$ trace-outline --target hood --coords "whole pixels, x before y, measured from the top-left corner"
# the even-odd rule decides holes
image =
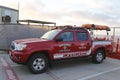
[[[45,41],[47,40],[42,40],[39,38],[30,38],[28,39],[23,39],[15,40],[15,41],[17,44],[22,43],[32,43]]]

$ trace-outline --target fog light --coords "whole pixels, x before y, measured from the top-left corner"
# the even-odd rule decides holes
[[[20,58],[22,57],[18,56],[15,58],[19,61],[22,59]]]

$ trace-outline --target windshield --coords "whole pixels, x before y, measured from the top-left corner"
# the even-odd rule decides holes
[[[41,38],[42,39],[48,40],[52,40],[61,30],[51,30],[53,31],[49,31],[44,34]]]

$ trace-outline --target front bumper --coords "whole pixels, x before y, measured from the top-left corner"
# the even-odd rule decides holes
[[[19,63],[26,63],[28,59],[28,57],[29,57],[27,53],[21,51],[9,50],[8,54],[9,54],[10,59],[14,62]]]

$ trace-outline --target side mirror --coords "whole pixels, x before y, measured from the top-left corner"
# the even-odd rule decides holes
[[[59,37],[61,38],[57,38],[56,41],[57,42],[59,42],[63,41],[63,38]]]

